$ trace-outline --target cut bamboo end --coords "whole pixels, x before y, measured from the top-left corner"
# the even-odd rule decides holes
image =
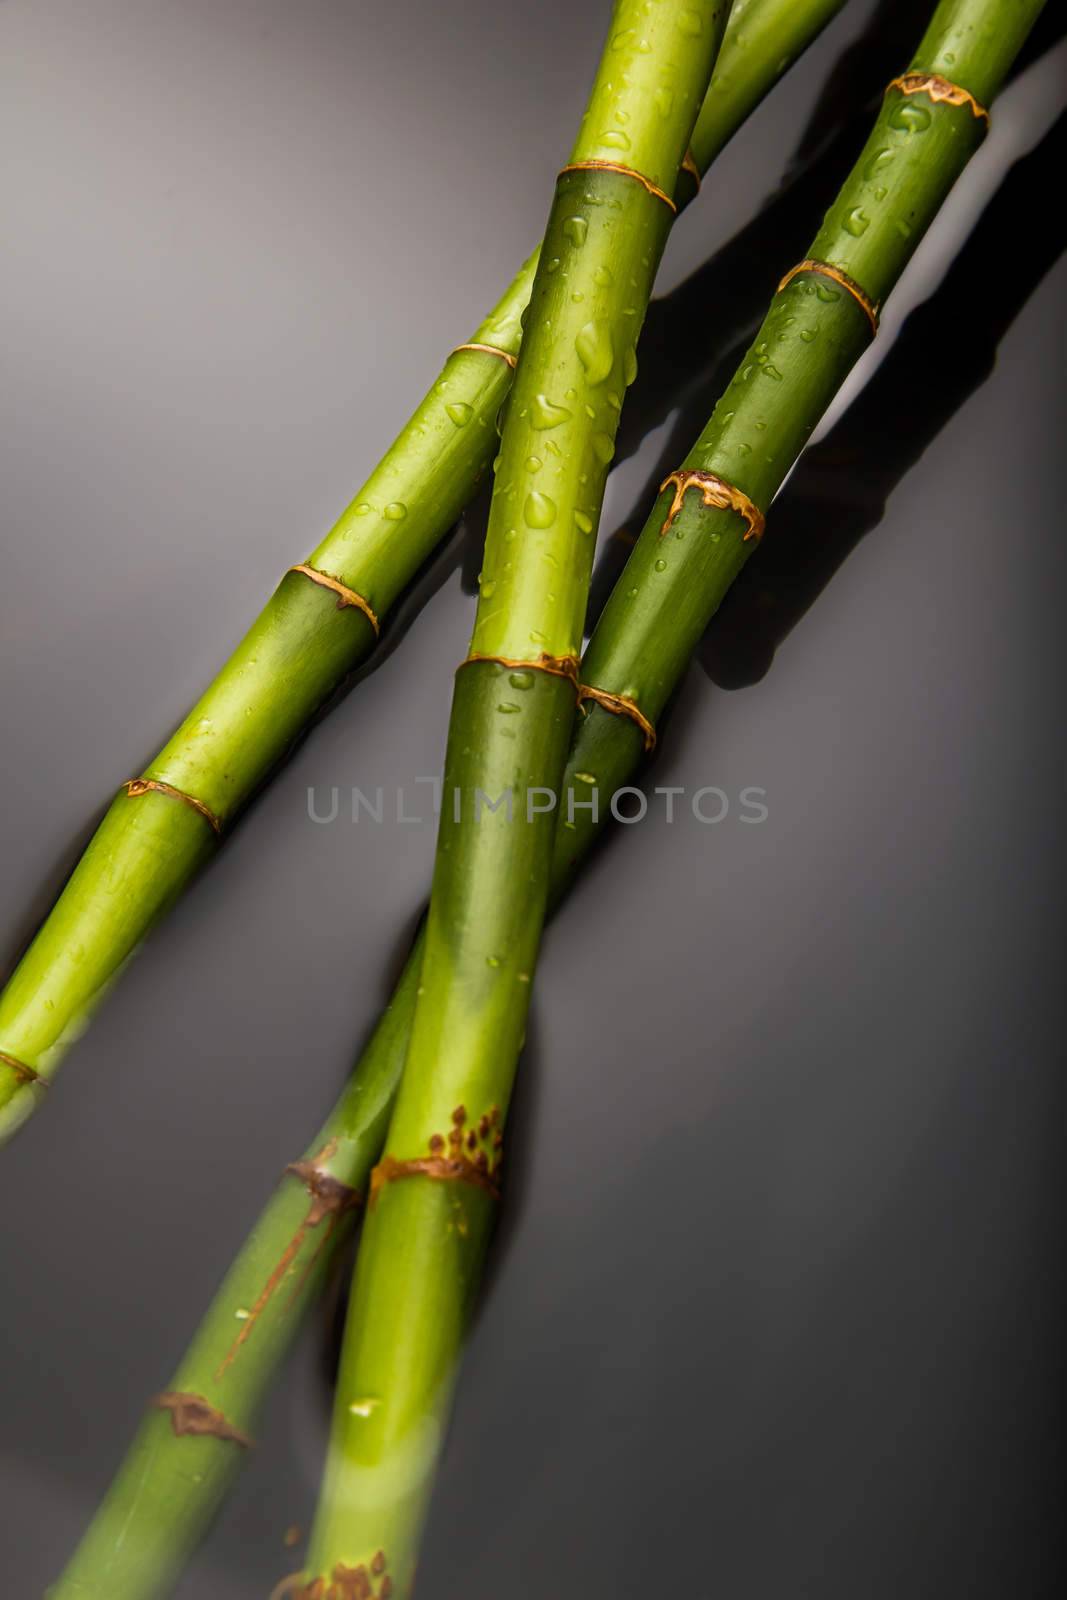
[[[579,706],[586,700],[597,704],[610,713],[627,717],[634,721],[642,732],[646,754],[653,751],[657,742],[657,734],[654,726],[631,697],[621,695],[617,695],[582,682],[578,690]]]
[[[660,494],[673,485],[674,491],[672,502],[660,531],[660,538],[664,537],[682,509],[685,495],[690,488],[696,488],[700,491],[705,507],[732,511],[740,515],[747,523],[743,541],[760,541],[765,528],[765,516],[749,496],[728,481],[713,473],[699,470],[679,470],[670,474],[660,486]]]
[[[968,90],[939,74],[931,73],[911,72],[893,79],[886,88],[886,95],[894,91],[906,96],[925,94],[932,102],[968,107],[976,119],[984,122],[987,129],[991,124],[990,111],[976,99]]]
[[[432,1156],[402,1160],[386,1156],[372,1171],[370,1189],[370,1206],[374,1206],[381,1188],[390,1183],[415,1177],[424,1177],[433,1181],[449,1183],[460,1183],[479,1188],[486,1192],[495,1200],[499,1200],[499,1188],[492,1175],[474,1163],[461,1156]]]
[[[160,780],[138,778],[127,781],[123,786],[124,791],[129,798],[139,798],[149,793],[154,792],[179,801],[190,807],[205,819],[216,834],[221,836],[223,829],[222,822],[202,800]]]
[[[845,290],[859,305],[867,317],[871,328],[872,337],[876,337],[879,330],[879,307],[859,284],[841,269],[829,263],[808,258],[796,265],[783,277],[776,292],[781,293],[795,278],[803,274],[811,274],[828,278]]]
[[[513,371],[517,366],[517,357],[508,351],[495,345],[479,342],[468,342],[456,346],[451,352],[452,356],[463,352],[483,353],[502,359]]]
[[[165,1391],[153,1397],[152,1406],[170,1413],[172,1428],[176,1437],[191,1436],[209,1436],[232,1442],[244,1448],[254,1448],[253,1440],[229,1421],[221,1411],[214,1407],[202,1396],[191,1392]]]
[[[570,172],[585,171],[611,172],[625,176],[641,184],[647,192],[665,204],[673,214],[677,214],[677,206],[671,196],[636,169],[621,164],[600,160],[591,160],[565,165],[559,173],[560,178]]]
[[[37,1088],[45,1089],[49,1086],[47,1080],[43,1078],[37,1070],[18,1058],[4,1051],[0,1051],[0,1063],[8,1067],[14,1074],[16,1078],[21,1084]]]
[[[380,624],[377,615],[367,600],[357,592],[351,589],[338,579],[305,563],[292,566],[289,571],[301,574],[320,586],[337,595],[337,609],[352,607],[359,609],[368,619],[374,631],[376,638],[380,636]]]
[[[468,665],[479,662],[490,662],[516,671],[537,671],[565,678],[572,682],[577,690],[579,686],[580,659],[576,656],[558,657],[543,653],[534,659],[514,658],[486,653],[472,652],[458,665],[457,672]]]

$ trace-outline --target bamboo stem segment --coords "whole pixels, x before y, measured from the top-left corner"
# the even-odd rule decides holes
[[[495,1208],[497,1167],[550,885],[554,827],[550,798],[560,789],[575,714],[575,690],[595,533],[624,394],[637,373],[635,347],[675,205],[674,186],[720,44],[728,8],[718,0],[665,0],[649,9],[638,0],[616,0],[606,50],[571,160],[559,173],[498,458],[470,660],[456,678],[443,783],[466,800],[458,817],[442,811],[417,1000],[405,1068],[363,1232],[344,1348],[328,1463],[309,1550],[307,1596],[336,1569],[364,1566],[373,1550],[384,1550],[403,1593],[410,1588],[435,1463]],[[478,794],[515,803],[515,810],[477,815]],[[353,1401],[371,1393],[382,1400],[371,1418],[352,1411]],[[625,139],[626,163],[614,158]]]

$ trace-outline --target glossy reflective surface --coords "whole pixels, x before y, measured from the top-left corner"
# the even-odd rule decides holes
[[[1063,127],[1044,140],[1064,99],[1062,51],[1008,92],[991,137],[888,312],[868,389],[806,457],[772,513],[766,542],[709,634],[649,771],[650,816],[613,838],[546,943],[516,1118],[507,1206],[425,1550],[419,1600],[658,1593],[735,1597],[1043,1593],[1054,1575],[1046,1526],[1060,1227],[1053,1176],[1063,1115],[1058,1055],[1063,543]],[[444,352],[470,331],[537,234],[603,27],[604,6],[464,4],[461,26],[430,1],[152,6],[12,0],[0,9],[6,185],[2,423],[5,956],[31,931],[100,807],[176,722],[290,561],[304,558],[397,428]],[[301,1148],[339,1083],[396,967],[433,858],[428,777],[439,771],[451,683],[472,619],[483,506],[425,576],[373,672],[296,753],[186,901],[146,947],[60,1075],[48,1107],[3,1155],[0,1507],[5,1591],[35,1594],[59,1571],[121,1454],[144,1398],[160,1388],[277,1171]],[[671,242],[608,494],[596,595],[602,599],[658,479],[697,431],[777,278],[803,251],[865,127],[834,128],[909,56],[925,7],[893,3],[845,70],[834,66],[873,10],[854,5],[735,143]],[[235,1500],[179,1593],[190,1600],[252,1600],[299,1561],[282,1536],[309,1523],[325,1441],[337,1298],[305,1331]],[[383,791],[384,821],[350,820],[353,787]],[[721,823],[697,821],[692,797],[714,787],[730,806]],[[936,289],[963,244],[945,291],[901,331],[903,311]],[[796,153],[789,190],[739,237]]]

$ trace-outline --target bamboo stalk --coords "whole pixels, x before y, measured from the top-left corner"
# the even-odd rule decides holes
[[[373,1173],[347,1336],[343,1391],[309,1553],[308,1599],[364,1592],[383,1573],[377,1592],[408,1594],[452,1388],[497,1198],[503,1125],[521,1045],[549,887],[555,821],[543,797],[559,792],[575,713],[575,692],[595,534],[625,390],[636,376],[636,345],[674,208],[674,186],[721,42],[728,5],[669,0],[652,9],[635,0],[616,0],[603,57],[570,162],[559,175],[531,297],[527,326],[503,431],[470,654],[457,673],[445,764],[443,807],[410,1044],[382,1159]]]
[[[254,1437],[261,1403],[304,1313],[360,1212],[346,1197],[363,1195],[379,1154],[408,1043],[422,948],[418,939],[386,1011],[339,1101],[300,1158],[282,1177],[213,1300],[165,1393],[193,1395],[245,1437]],[[52,1600],[149,1600],[169,1592],[209,1525],[248,1451],[231,1436],[174,1432],[177,1412],[150,1405],[108,1493],[50,1596]],[[776,80],[781,56],[797,57],[842,1],[736,0],[719,62],[734,89],[721,115],[707,99],[701,114],[706,152],[723,147],[731,118],[744,119]],[[745,19],[744,51],[731,42],[730,29],[740,13]],[[582,770],[584,727],[579,727],[573,765]],[[777,26],[778,51],[768,48]],[[562,863],[557,840],[556,877]]]
[[[563,892],[605,817],[572,809],[571,801],[610,794],[631,774],[698,638],[755,543],[769,501],[875,328],[878,309],[985,130],[983,116],[1041,8],[1041,0],[942,0],[904,83],[891,85],[871,138],[818,235],[801,272],[787,274],[747,358],[674,482],[666,485],[592,639],[583,666],[583,684],[593,693],[563,780],[564,816],[557,837],[552,890]],[[292,1594],[319,1600],[359,1593],[405,1593],[490,1224],[510,1085],[510,1062],[536,950],[537,905],[527,880],[538,871],[534,849],[527,848],[511,881],[529,896],[516,910],[498,873],[505,846],[450,821],[446,809],[406,1069],[372,1193],[344,1340],[329,1459],[307,1566]],[[478,781],[522,783],[549,743],[545,734],[523,766],[479,757],[498,696],[510,693],[501,670],[489,669],[477,692],[457,700],[444,787],[466,799]],[[959,95],[934,80],[952,68]],[[488,892],[471,870],[490,862]],[[514,470],[506,434],[501,473]]]
[[[236,816],[322,706],[373,648],[392,607],[472,495],[496,448],[496,417],[509,388],[538,256],[536,250],[470,340],[456,349],[398,437],[332,530],[303,564],[288,573],[212,685],[141,777],[148,785],[121,789],[56,904],[0,996],[0,1143],[36,1110],[67,1051],[140,943],[210,858]],[[737,0],[734,32],[723,51],[722,70],[731,92],[708,98],[695,133],[698,170],[704,170],[783,69],[802,52],[845,0]],[[696,192],[691,173],[679,182],[680,207]]]

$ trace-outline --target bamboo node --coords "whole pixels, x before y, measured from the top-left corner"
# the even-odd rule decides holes
[[[214,1407],[202,1396],[189,1392],[165,1391],[153,1397],[153,1407],[170,1412],[173,1432],[178,1437],[186,1435],[211,1436],[234,1442],[244,1448],[254,1448],[253,1440],[229,1421],[221,1411]]]
[[[9,1053],[0,1050],[0,1063],[9,1067],[19,1082],[24,1085],[45,1089],[49,1087],[48,1080],[44,1079],[37,1070]]]
[[[457,1182],[483,1189],[495,1200],[499,1199],[499,1188],[494,1175],[460,1154],[451,1157],[432,1156],[401,1160],[386,1155],[371,1174],[370,1207],[374,1206],[380,1191],[387,1183],[418,1176],[441,1182]]]
[[[702,175],[691,149],[687,149],[682,161],[680,170],[686,172],[693,178],[698,194],[702,183]]]
[[[293,566],[288,571],[302,574],[318,585],[327,589],[337,595],[337,609],[341,610],[347,607],[357,608],[367,617],[374,631],[376,638],[380,636],[380,625],[378,617],[369,603],[364,597],[344,584],[340,580],[305,563]]]
[[[686,492],[693,486],[700,490],[705,507],[734,511],[743,517],[747,525],[743,541],[760,541],[765,528],[765,516],[750,498],[735,486],[716,474],[697,470],[679,470],[670,474],[660,486],[660,494],[674,485],[674,495],[666,518],[660,530],[660,537],[665,536],[682,508]]]
[[[783,277],[776,292],[781,293],[798,275],[809,273],[827,277],[844,289],[861,307],[868,319],[873,337],[878,334],[880,308],[867,294],[860,285],[841,269],[832,264],[808,258],[796,265]]]
[[[932,102],[969,107],[975,119],[983,121],[988,129],[991,122],[990,112],[968,90],[939,74],[933,73],[910,72],[893,79],[887,87],[886,94],[894,90],[906,96],[925,93]]]
[[[517,367],[517,357],[504,349],[488,343],[478,342],[466,342],[455,347],[449,354],[453,355],[464,352],[471,352],[488,354],[500,358],[513,370]]]
[[[632,179],[642,185],[649,194],[666,204],[672,214],[677,214],[677,205],[670,195],[637,170],[625,165],[604,160],[589,160],[568,164],[561,169],[559,176],[578,171],[602,171],[616,173]]]
[[[395,1593],[393,1579],[385,1573],[385,1556],[380,1550],[368,1566],[362,1563],[353,1567],[337,1562],[328,1578],[322,1575],[306,1580],[302,1571],[282,1580],[272,1592],[270,1600],[391,1600]]]
[[[151,792],[157,792],[168,797],[182,802],[192,808],[205,819],[217,835],[221,835],[223,830],[221,821],[203,801],[163,781],[143,778],[137,778],[126,781],[122,788],[129,798],[139,798]]]
[[[635,722],[643,734],[645,753],[651,753],[656,746],[657,738],[655,727],[632,698],[624,695],[616,695],[583,682],[578,688],[579,708],[585,700],[591,701],[599,705],[608,712],[628,717]]]
[[[544,653],[533,659],[517,658],[477,652],[471,652],[459,665],[457,672],[470,663],[491,662],[513,670],[528,671],[538,671],[568,679],[578,689],[580,657],[570,655],[559,657]]]
[[[306,1187],[312,1199],[312,1204],[305,1222],[306,1227],[315,1227],[328,1215],[339,1215],[359,1205],[362,1198],[360,1192],[316,1164],[326,1157],[321,1153],[311,1161],[298,1161],[287,1166],[285,1172],[298,1178]]]

